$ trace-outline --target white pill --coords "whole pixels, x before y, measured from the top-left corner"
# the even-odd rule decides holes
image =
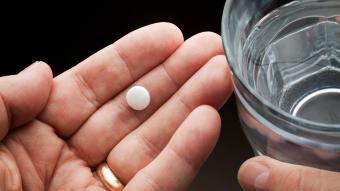
[[[141,86],[135,86],[128,90],[128,91],[126,95],[126,99],[128,104],[132,109],[137,110],[144,110],[150,103],[150,95],[147,89]]]

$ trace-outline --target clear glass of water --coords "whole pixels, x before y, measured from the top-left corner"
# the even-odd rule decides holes
[[[226,0],[222,23],[222,36],[226,55],[233,74],[233,80],[241,124],[248,139],[257,155],[266,155],[282,161],[336,171],[340,171],[340,0],[298,0],[294,1],[280,0]]]

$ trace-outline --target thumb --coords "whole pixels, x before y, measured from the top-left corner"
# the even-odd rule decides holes
[[[40,62],[36,62],[18,74],[16,75],[0,77],[0,141],[5,137],[10,128],[13,128],[24,124],[28,122],[34,118],[44,107],[48,99],[52,84],[52,73],[50,67],[46,63]]]
[[[277,161],[268,157],[260,156],[251,159],[245,162],[241,167],[239,171],[238,178],[241,185],[244,190],[249,191],[301,191],[299,190],[318,191],[323,190],[327,191],[340,190],[340,173],[333,172],[296,165],[289,164]]]

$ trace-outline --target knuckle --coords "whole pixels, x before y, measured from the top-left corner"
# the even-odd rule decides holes
[[[160,184],[156,182],[154,177],[149,174],[149,173],[144,170],[140,170],[136,176],[138,176],[144,180],[143,190],[156,191],[160,190],[164,190],[164,188]]]
[[[324,189],[328,185],[325,185],[325,181],[323,180],[327,180],[327,178],[323,170],[318,169],[314,170],[315,169],[311,170],[307,168],[296,168],[287,173],[287,175],[282,179],[281,190],[298,191],[319,191]]]
[[[292,170],[288,173],[287,174],[282,180],[282,191],[284,190],[297,191],[307,191],[307,189],[305,186],[303,179],[303,170],[301,169],[296,169]],[[309,189],[308,191],[310,191]]]

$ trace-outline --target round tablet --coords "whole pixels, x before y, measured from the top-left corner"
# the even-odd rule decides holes
[[[147,89],[141,86],[135,86],[128,90],[128,91],[126,95],[126,99],[128,104],[132,109],[137,110],[144,110],[150,103],[150,95]]]

